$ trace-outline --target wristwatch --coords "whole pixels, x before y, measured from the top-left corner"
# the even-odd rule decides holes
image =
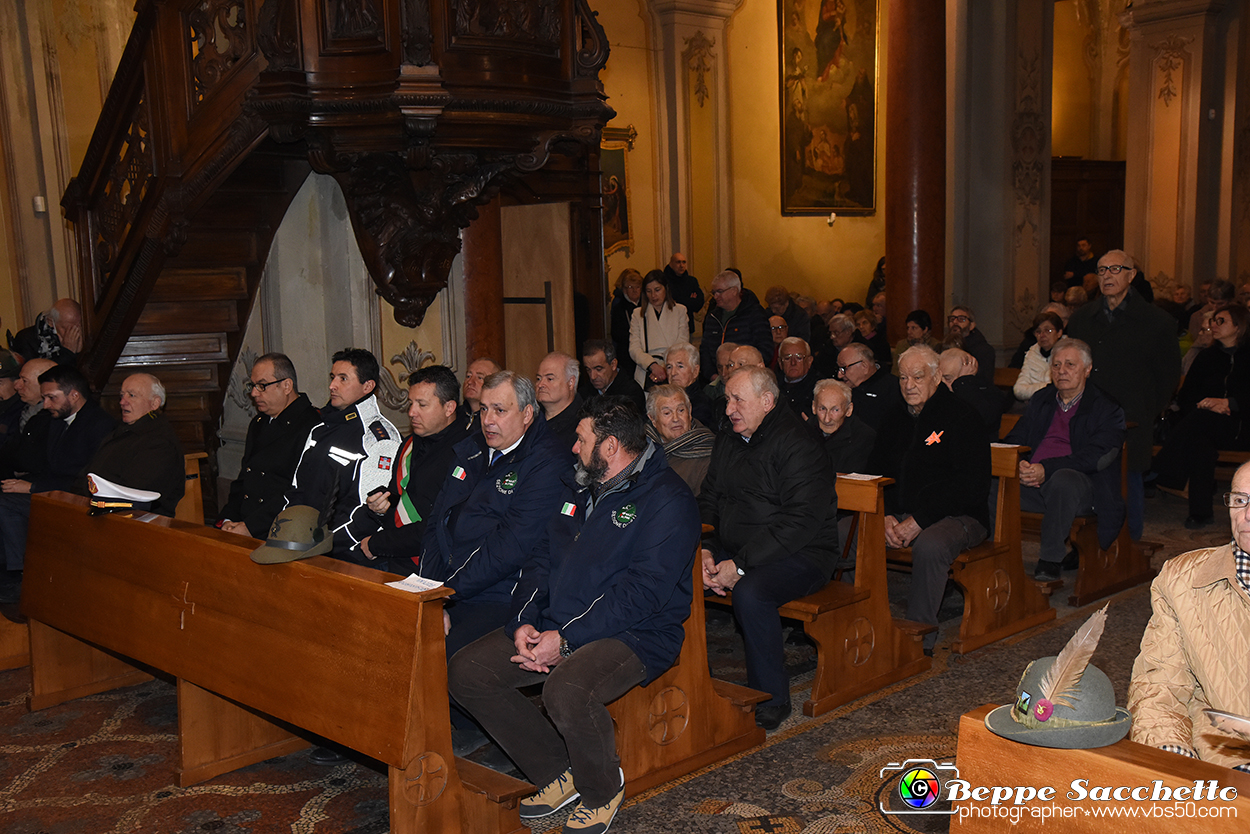
[[[559,653],[562,658],[569,658],[574,651],[565,638],[561,637],[560,640],[560,644]]]

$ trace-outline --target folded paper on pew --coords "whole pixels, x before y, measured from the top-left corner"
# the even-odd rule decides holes
[[[411,593],[419,593],[442,587],[444,583],[443,582],[421,577],[415,574],[411,574],[404,579],[385,583],[387,586]]]

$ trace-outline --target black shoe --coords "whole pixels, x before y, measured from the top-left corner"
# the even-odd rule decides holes
[[[1079,554],[1075,547],[1072,547],[1066,555],[1061,564],[1062,570],[1076,570],[1079,566]]]
[[[1184,520],[1184,528],[1192,530],[1201,529],[1209,526],[1213,524],[1214,520],[1213,516],[1200,517],[1191,515]]]
[[[461,757],[465,757],[484,746],[489,741],[484,733],[476,727],[463,729],[452,727],[452,733],[453,755]]]
[[[22,586],[20,579],[14,583],[0,587],[0,604],[16,604],[20,602]]]
[[[773,705],[757,706],[755,712],[755,720],[757,725],[767,730],[775,730],[785,719],[789,717],[792,711],[790,702]]]
[[[310,763],[323,766],[334,766],[345,762],[349,759],[344,754],[332,748],[324,747],[317,747],[311,751],[308,758]]]
[[[1061,580],[1061,567],[1060,563],[1045,561],[1039,561],[1034,573],[1034,580],[1041,582],[1049,582]]]

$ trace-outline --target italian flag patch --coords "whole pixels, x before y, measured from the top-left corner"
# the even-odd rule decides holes
[[[466,471],[460,466],[456,466],[452,472],[452,477],[462,481],[466,479]]]
[[[565,502],[562,507],[561,514],[570,517],[574,517],[576,510],[576,505],[569,502]]]

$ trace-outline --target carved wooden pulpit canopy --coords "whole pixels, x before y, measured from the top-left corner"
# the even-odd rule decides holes
[[[86,342],[81,368],[107,398],[129,371],[157,371],[170,390],[169,412],[187,449],[213,452],[226,386],[275,233],[300,186],[313,170],[333,176],[342,189],[361,253],[378,291],[403,325],[416,326],[446,281],[452,260],[460,250],[460,232],[495,195],[516,202],[566,201],[575,205],[574,256],[584,292],[603,283],[598,136],[612,115],[597,75],[609,56],[606,35],[584,0],[137,0],[135,23],[79,171],[61,201],[76,235],[79,290]]]

